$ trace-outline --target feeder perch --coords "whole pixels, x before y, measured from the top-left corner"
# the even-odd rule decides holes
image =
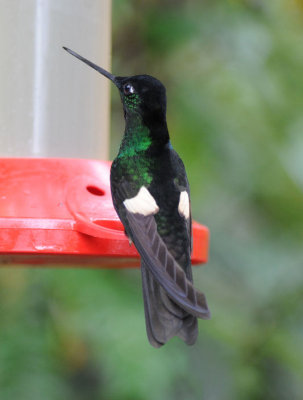
[[[42,264],[85,265],[100,267],[127,267],[139,265],[139,256],[134,246],[130,246],[123,227],[112,205],[109,180],[110,162],[80,159],[61,159],[1,158],[0,164],[0,261],[3,266],[9,263],[38,265]],[[207,262],[208,246],[208,228],[197,223],[193,223],[193,243],[192,264]]]

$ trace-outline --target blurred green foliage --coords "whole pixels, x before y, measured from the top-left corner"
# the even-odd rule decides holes
[[[152,74],[165,83],[168,97],[168,123],[173,145],[185,162],[191,185],[194,218],[206,224],[211,230],[210,262],[205,266],[194,269],[195,284],[206,293],[212,313],[211,321],[200,321],[200,336],[196,346],[187,347],[176,338],[159,350],[151,348],[146,339],[139,270],[116,271],[69,269],[0,269],[0,400],[24,399],[37,400],[75,399],[148,400],[232,400],[236,399],[267,400],[302,399],[303,387],[303,264],[302,241],[303,206],[303,72],[303,12],[302,1],[272,0],[196,1],[148,0],[113,0],[113,73],[119,75]],[[118,95],[113,87],[112,140],[112,157],[116,154],[123,130],[123,117]]]

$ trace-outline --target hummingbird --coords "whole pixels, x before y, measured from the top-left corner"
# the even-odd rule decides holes
[[[124,135],[117,155],[112,164],[110,173],[111,193],[114,207],[123,225],[130,242],[134,244],[141,257],[141,269],[144,307],[147,334],[150,344],[158,349],[173,337],[177,336],[190,346],[196,342],[198,334],[198,325],[197,318],[208,319],[210,315],[205,295],[194,287],[191,266],[192,226],[189,184],[183,162],[171,144],[166,119],[166,89],[158,79],[148,75],[140,75],[124,77],[114,75],[71,50],[63,47],[68,52],[94,69],[110,80],[119,90],[124,113],[125,125]]]

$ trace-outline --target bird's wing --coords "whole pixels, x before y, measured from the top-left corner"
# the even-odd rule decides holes
[[[168,250],[160,235],[158,234],[156,222],[154,216],[151,214],[145,216],[139,213],[133,213],[125,209],[125,214],[132,239],[146,266],[152,274],[154,278],[163,288],[171,299],[190,314],[199,318],[208,319],[210,314],[204,294],[196,289],[194,287],[191,281],[187,278],[185,273],[175,260]]]

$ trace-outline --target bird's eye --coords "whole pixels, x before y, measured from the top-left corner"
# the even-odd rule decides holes
[[[135,91],[134,87],[130,84],[125,84],[123,88],[124,94],[127,95],[134,93]]]

